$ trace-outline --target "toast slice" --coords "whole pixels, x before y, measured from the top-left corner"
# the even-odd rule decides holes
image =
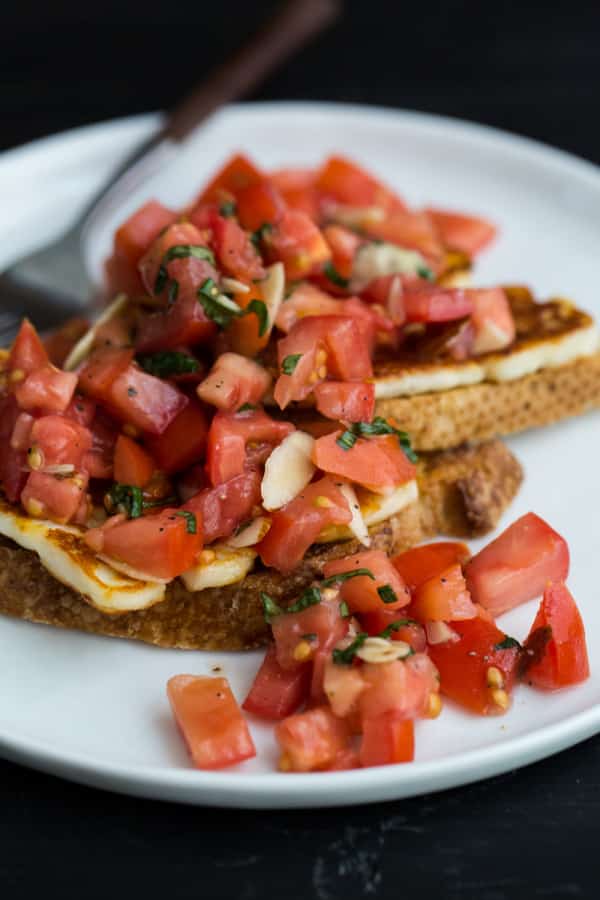
[[[592,317],[560,298],[537,304],[526,287],[505,288],[514,315],[517,333],[516,341],[506,350],[456,362],[444,352],[444,339],[452,336],[452,325],[433,339],[417,335],[402,348],[402,359],[389,357],[378,360],[375,366],[377,414],[397,421],[409,433],[415,449],[426,451],[458,446],[466,441],[485,441],[500,436],[544,425],[600,407],[600,357],[597,328]]]
[[[35,552],[24,549],[6,538],[0,538],[0,612],[20,619],[109,636],[135,639],[163,647],[187,649],[242,650],[260,646],[268,640],[269,632],[263,617],[260,595],[264,590],[275,599],[284,601],[305,589],[319,573],[327,560],[356,552],[360,546],[355,540],[315,546],[293,574],[284,576],[272,570],[256,569],[235,585],[196,592],[189,592],[179,578],[168,584],[165,600],[144,610],[115,615],[103,613],[85,601],[81,595],[59,582],[44,568]],[[374,547],[394,554],[438,533],[461,537],[475,537],[492,529],[520,486],[523,474],[519,462],[499,440],[478,446],[431,454],[422,458],[419,464],[419,499],[394,516],[370,529]]]

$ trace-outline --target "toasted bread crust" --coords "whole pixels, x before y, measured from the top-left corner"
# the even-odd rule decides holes
[[[166,601],[143,611],[111,616],[100,612],[55,579],[42,566],[37,555],[0,537],[0,612],[26,620],[110,636],[135,639],[160,646],[185,649],[241,650],[265,644],[269,631],[263,619],[260,595],[264,590],[275,599],[284,601],[305,589],[320,572],[325,561],[356,552],[360,547],[355,540],[316,547],[291,575],[284,576],[272,570],[258,570],[236,585],[194,593],[188,591],[179,579],[168,585]],[[476,536],[492,528],[517,491],[522,479],[521,467],[509,450],[499,440],[480,447],[433,454],[421,461],[419,469],[420,499],[393,518],[372,528],[373,547],[398,552],[440,532],[461,537]]]
[[[497,383],[486,382],[449,390],[412,396],[379,400],[376,405],[377,414],[397,421],[410,434],[413,445],[417,450],[427,451],[455,447],[467,441],[476,442],[488,441],[496,437],[550,424],[600,407],[600,352],[591,356],[580,358],[555,368],[547,368],[515,380]]]

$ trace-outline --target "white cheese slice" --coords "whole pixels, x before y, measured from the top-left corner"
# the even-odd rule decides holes
[[[98,558],[82,539],[82,533],[79,529],[29,517],[20,513],[4,501],[0,499],[0,533],[25,549],[35,552],[39,557],[42,564],[57,580],[81,594],[89,603],[105,613],[119,613],[147,608],[163,600],[165,592],[164,584],[148,580],[142,581],[126,576]]]
[[[375,378],[375,395],[377,399],[392,398],[431,392],[444,391],[459,387],[480,383],[485,379],[485,370],[479,362],[472,360],[462,363],[448,363],[437,365],[433,364],[421,367],[407,367],[389,375],[383,375]]]
[[[241,581],[252,569],[257,555],[255,551],[249,548],[234,549],[224,544],[213,544],[208,550],[213,552],[215,556],[211,560],[197,565],[181,576],[186,588],[190,591],[199,591],[209,588],[221,587]]]
[[[297,496],[310,481],[315,471],[315,467],[311,460],[311,456],[315,441],[312,436],[304,432],[298,430],[291,433],[275,448],[266,461],[264,474],[261,486],[263,505],[267,510],[279,509]]]
[[[416,479],[412,479],[385,495],[377,494],[362,488],[356,488],[356,495],[359,502],[362,519],[367,527],[371,527],[400,512],[418,499],[418,485]],[[338,526],[334,525],[324,529],[319,535],[317,543],[330,543],[336,541],[347,540],[353,537],[353,532],[349,526]]]
[[[504,355],[500,354],[486,357],[482,362],[487,380],[499,382],[515,380],[542,369],[558,367],[576,359],[594,354],[599,349],[599,333],[596,325],[592,324],[586,327],[570,332],[559,338],[549,339]]]
[[[391,243],[383,242],[374,242],[363,245],[358,251],[355,257],[350,285],[352,291],[360,292],[366,285],[376,278],[394,274],[417,274],[421,268],[428,268],[425,258],[416,251],[403,248]]]

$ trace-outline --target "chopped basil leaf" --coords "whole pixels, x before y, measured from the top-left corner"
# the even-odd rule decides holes
[[[209,318],[222,328],[226,328],[230,325],[233,318],[241,316],[243,312],[234,302],[229,300],[220,293],[216,284],[213,279],[209,278],[198,288],[197,293],[198,298],[208,318]]]
[[[285,357],[282,363],[281,368],[282,372],[287,375],[292,375],[299,361],[302,357],[302,354],[292,354]]]
[[[265,236],[273,230],[272,224],[265,222],[257,229],[251,234],[250,239],[253,244],[258,251],[261,243],[264,240]]]
[[[150,374],[162,378],[166,378],[176,375],[192,373],[198,371],[199,367],[198,361],[192,357],[184,353],[177,351],[160,351],[153,354],[142,356],[138,358],[138,362],[143,369]]]
[[[385,639],[389,639],[392,633],[397,631],[401,628],[413,624],[418,624],[415,620],[407,618],[396,620],[388,625],[378,636]]]
[[[169,306],[173,305],[177,298],[179,290],[179,283],[176,279],[172,279],[169,284],[168,292],[167,297]]]
[[[396,428],[388,422],[383,417],[377,416],[370,422],[360,422],[352,423],[346,431],[336,439],[336,443],[344,450],[350,450],[354,445],[358,437],[365,437],[387,435],[396,435],[402,449],[409,460],[415,464],[418,458],[412,449],[409,436],[407,433]]]
[[[138,487],[117,483],[115,483],[109,491],[109,497],[111,505],[119,511],[124,513],[130,518],[137,518],[141,516],[143,511],[143,497],[142,490]]]
[[[241,313],[243,315],[254,314],[258,317],[259,329],[258,333],[260,337],[264,336],[268,327],[268,313],[266,305],[263,301],[254,298]]]
[[[344,289],[348,287],[349,283],[349,279],[342,277],[329,260],[324,266],[323,271],[327,278],[334,284]]]
[[[385,605],[397,601],[397,597],[395,592],[389,584],[381,586],[376,590]]]
[[[236,214],[237,208],[235,201],[230,201],[224,203],[220,205],[219,210],[220,215],[226,218],[232,217]]]
[[[350,611],[348,605],[346,601],[341,601],[339,608],[342,618],[346,618],[350,617]]]
[[[284,610],[267,594],[262,591],[260,595],[263,608],[263,614],[267,624],[271,624],[274,618],[282,614]]]
[[[308,633],[301,635],[302,639],[309,641],[314,641],[318,638],[316,633]]]
[[[344,582],[352,578],[362,576],[375,580],[375,577],[369,569],[365,568],[360,568],[355,570],[334,575],[324,579],[321,583],[321,587],[325,587]]]
[[[164,290],[169,276],[167,268],[168,263],[173,260],[191,257],[208,261],[214,266],[215,260],[214,255],[210,249],[204,246],[186,245],[174,245],[167,250],[162,259],[155,282],[154,289],[154,294],[159,295]]]
[[[186,532],[190,534],[197,534],[197,523],[196,516],[190,511],[184,510],[180,510],[175,513],[175,515],[185,518],[186,522]]]
[[[433,271],[429,267],[421,265],[417,269],[417,274],[422,278],[426,279],[430,281],[434,281],[435,277]]]
[[[350,645],[344,649],[334,649],[332,655],[333,662],[339,665],[350,665],[352,662],[357,652],[365,642],[368,636],[368,633],[359,633]]]
[[[178,497],[174,495],[171,495],[167,497],[154,500],[143,500],[143,508],[146,509],[160,507],[177,505],[179,501]]]
[[[357,435],[352,432],[354,431],[346,430],[336,439],[336,444],[344,450],[350,450],[355,444],[357,439]]]
[[[248,411],[252,411],[256,409],[256,406],[250,403],[245,403],[241,406],[240,406],[237,412],[240,413]]]
[[[285,613],[294,613],[299,612],[313,605],[315,605],[321,602],[321,597],[320,590],[316,587],[311,587],[306,590],[299,598],[296,602],[285,609]]]
[[[520,642],[516,639],[512,637],[507,635],[503,640],[495,645],[494,649],[498,650],[511,649],[515,648],[518,649],[522,649]]]

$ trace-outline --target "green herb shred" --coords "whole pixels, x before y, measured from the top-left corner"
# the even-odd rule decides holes
[[[286,356],[283,360],[281,367],[282,372],[287,375],[292,375],[295,370],[298,363],[302,357],[302,354],[293,354]]]
[[[355,577],[367,577],[375,581],[375,577],[369,569],[365,568],[359,568],[352,571],[340,573],[329,577],[325,579],[321,582],[321,587],[327,587],[344,582]]]
[[[183,510],[179,510],[174,515],[185,518],[186,522],[186,532],[190,534],[197,534],[197,523],[196,516],[191,511]]]
[[[199,368],[199,364],[197,360],[187,354],[177,351],[161,351],[153,354],[138,357],[138,362],[143,369],[150,374],[162,378],[167,378],[175,375],[179,375],[197,372]]]
[[[261,243],[264,239],[266,235],[270,233],[273,229],[272,223],[265,222],[257,229],[251,234],[250,239],[253,244],[258,251],[260,248]]]
[[[382,599],[383,603],[387,604],[392,603],[397,601],[397,596],[390,584],[388,584],[381,586],[377,589],[378,596]]]
[[[513,649],[517,649],[521,650],[522,646],[518,640],[512,637],[507,635],[503,640],[495,645],[494,649],[499,650]]]
[[[142,490],[139,487],[117,483],[115,483],[109,491],[109,496],[112,507],[124,513],[130,518],[137,518],[141,516],[143,511],[144,506]]]
[[[230,218],[236,215],[237,207],[235,201],[229,201],[220,205],[219,210],[220,215],[226,218]]]
[[[351,449],[354,445],[358,437],[366,437],[388,435],[395,435],[404,453],[411,462],[416,463],[418,458],[411,446],[409,435],[405,432],[398,429],[382,417],[378,416],[370,422],[359,422],[353,423],[337,438],[336,442],[342,449],[347,450]]]
[[[341,601],[339,606],[340,614],[343,618],[350,618],[350,611],[348,605],[346,601]]]
[[[349,288],[349,280],[341,275],[329,260],[323,267],[323,271],[327,278],[334,284],[343,289]]]
[[[339,665],[351,665],[354,658],[357,652],[365,642],[369,635],[367,633],[361,632],[356,637],[349,646],[344,649],[334,649],[332,653],[333,662]]]
[[[295,613],[300,612],[309,607],[317,604],[321,602],[321,597],[320,590],[314,586],[305,590],[296,602],[285,609],[285,613]]]
[[[429,281],[434,281],[435,277],[433,271],[428,267],[423,265],[419,265],[417,269],[417,273],[420,277],[425,279]]]
[[[159,295],[164,289],[169,278],[167,267],[168,263],[175,259],[179,259],[191,257],[208,261],[214,266],[215,260],[214,255],[210,249],[204,246],[196,245],[174,245],[166,251],[160,263],[154,287],[154,294]]]
[[[267,624],[271,624],[274,618],[282,614],[284,611],[269,595],[264,592],[261,592],[260,596],[263,608],[263,612],[264,618]]]
[[[253,299],[244,310],[240,310],[242,315],[254,314],[258,317],[259,328],[258,333],[260,337],[265,335],[269,324],[268,315],[268,311],[266,305],[263,301],[257,299]]]
[[[236,411],[239,413],[247,412],[248,411],[252,411],[256,409],[256,406],[250,403],[245,403]]]

